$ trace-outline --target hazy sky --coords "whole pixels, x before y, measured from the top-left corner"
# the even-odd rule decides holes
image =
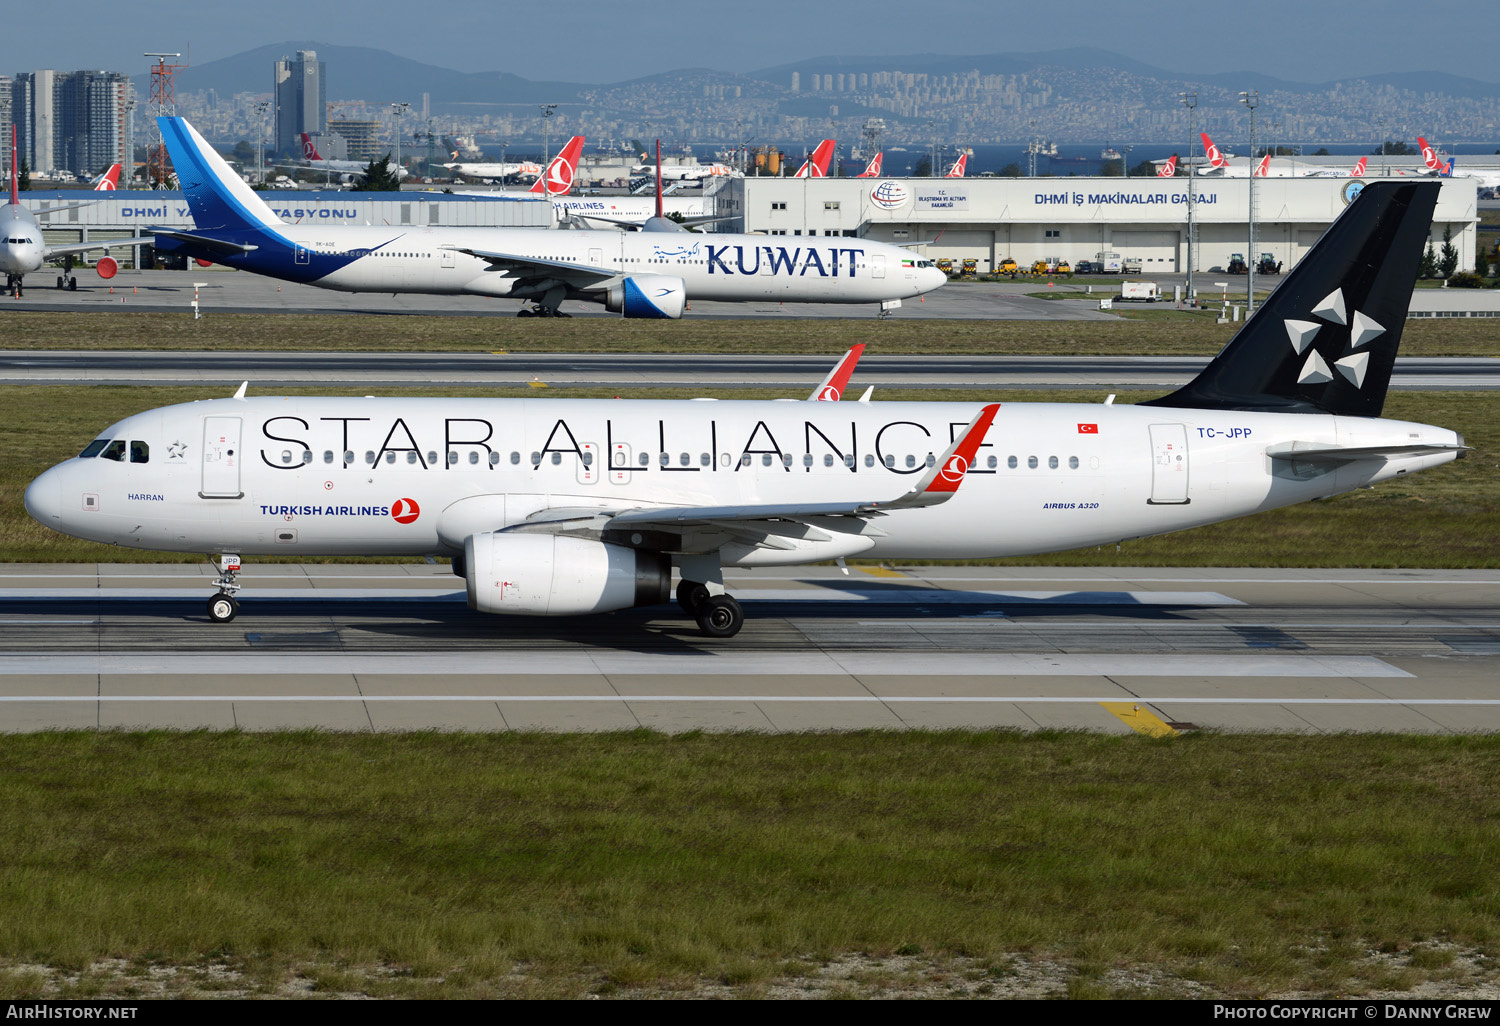
[[[379,48],[460,71],[508,71],[532,79],[609,83],[684,66],[746,71],[821,55],[852,56],[927,52],[965,54],[1033,51],[1079,46],[1099,47],[1172,70],[1195,72],[1256,70],[1295,81],[1314,82],[1380,72],[1434,70],[1500,82],[1496,43],[1500,33],[1496,0],[1258,0],[1245,4],[1205,0],[1049,0],[1045,3],[983,0],[662,0],[564,0],[560,3],[501,0],[443,0],[429,5],[389,0],[151,0],[70,0],[10,5],[0,40],[0,74],[39,68],[145,71],[145,50],[190,50],[196,64],[272,43],[300,39]]]

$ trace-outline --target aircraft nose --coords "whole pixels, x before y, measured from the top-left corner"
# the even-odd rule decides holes
[[[55,527],[62,517],[61,486],[61,475],[59,469],[55,467],[46,471],[35,479],[27,488],[24,495],[24,505],[29,515],[40,524],[50,527]]]

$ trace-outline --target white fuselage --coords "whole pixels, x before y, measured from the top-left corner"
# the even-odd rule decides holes
[[[662,275],[682,277],[688,300],[777,300],[790,302],[869,303],[914,297],[938,287],[946,280],[941,271],[903,249],[866,239],[682,233],[433,227],[403,229],[388,227],[279,225],[270,230],[277,241],[262,237],[258,248],[243,255],[218,258],[224,264],[337,291],[528,296],[550,275],[531,267],[500,266],[458,250],[469,248],[613,271],[620,276]]]
[[[0,271],[8,275],[25,275],[39,270],[43,265],[45,248],[42,231],[31,211],[22,205],[7,203],[0,207]]]
[[[561,400],[267,397],[214,400],[153,410],[125,419],[100,434],[105,454],[69,460],[41,475],[26,492],[26,508],[40,523],[76,537],[132,547],[175,551],[382,556],[454,555],[467,536],[501,529],[546,510],[617,511],[640,508],[890,501],[912,487],[931,455],[941,455],[979,409],[971,403]],[[1388,457],[1313,468],[1271,458],[1268,449],[1462,444],[1453,431],[1407,422],[1313,414],[1245,413],[1077,404],[1002,405],[955,497],[944,504],[871,518],[854,535],[725,553],[726,565],[788,564],[859,555],[881,558],[980,558],[1056,551],[1197,526],[1342,492],[1452,460],[1454,452]]]

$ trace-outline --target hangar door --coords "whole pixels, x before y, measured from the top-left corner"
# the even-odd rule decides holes
[[[1178,268],[1177,263],[1180,232],[1175,231],[1113,231],[1111,246],[1127,261],[1138,261],[1144,274],[1155,272],[1175,272]]]
[[[977,261],[976,267],[978,272],[983,273],[990,271],[994,244],[994,231],[959,231],[945,230],[935,244],[929,244],[925,251],[933,258],[945,257],[952,259],[956,267],[962,267],[962,259],[972,259]]]

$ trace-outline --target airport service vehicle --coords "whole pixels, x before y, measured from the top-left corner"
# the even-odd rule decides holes
[[[196,229],[152,229],[159,249],[291,281],[339,291],[484,295],[529,301],[520,314],[554,316],[565,299],[589,300],[626,317],[678,318],[690,299],[878,304],[883,311],[940,286],[945,278],[927,259],[914,259],[908,249],[864,239],[837,237],[816,240],[719,233],[702,235],[673,230],[633,232],[498,228],[292,225],[282,222],[182,118],[158,119]]]
[[[999,266],[999,273],[1009,274],[1014,277],[1018,272],[1018,266],[1016,261],[1011,257],[1006,257],[1001,262]]]
[[[1137,301],[1154,302],[1160,299],[1160,292],[1158,282],[1140,282],[1126,281],[1121,283],[1121,300],[1128,301]]]
[[[12,126],[10,193],[9,202],[0,206],[0,270],[6,274],[6,291],[16,299],[23,297],[23,281],[26,274],[37,272],[48,262],[60,258],[65,260],[64,272],[57,277],[57,288],[77,289],[77,280],[71,273],[73,256],[97,249],[105,253],[96,263],[96,271],[101,278],[110,279],[118,272],[118,262],[108,255],[111,247],[125,248],[151,243],[149,238],[119,239],[100,242],[52,246],[45,242],[42,227],[32,212],[19,201],[18,167],[14,125]],[[50,207],[49,211],[55,212],[85,206],[90,203],[76,203]],[[117,176],[119,164],[110,169]],[[101,182],[109,181],[108,172]]]
[[[44,472],[25,491],[27,512],[46,527],[81,538],[138,548],[222,554],[210,619],[233,619],[243,554],[449,557],[476,611],[534,616],[588,615],[667,602],[677,569],[677,600],[708,636],[737,633],[744,613],[724,588],[722,567],[788,566],[848,558],[973,558],[1042,553],[1179,530],[1349,491],[1452,461],[1466,448],[1451,429],[1380,418],[1439,184],[1381,181],[1369,185],[1197,378],[1168,396],[1135,405],[938,402],[654,400],[250,397],[244,385],[235,396],[149,410],[107,427],[75,457]]]

